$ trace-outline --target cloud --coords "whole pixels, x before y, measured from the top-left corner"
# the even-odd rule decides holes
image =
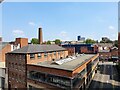
[[[63,31],[61,31],[60,34],[60,36],[65,37],[67,36],[67,32]]]
[[[69,37],[67,32],[65,31],[61,31],[59,35],[61,40],[64,41],[72,40],[69,38]]]
[[[115,30],[115,27],[113,26],[109,26],[108,29],[111,30]]]
[[[24,31],[20,30],[16,29],[18,30],[13,30],[12,32],[15,37],[24,37],[25,36]]]
[[[37,25],[33,22],[29,22],[28,24],[32,26],[33,26]]]

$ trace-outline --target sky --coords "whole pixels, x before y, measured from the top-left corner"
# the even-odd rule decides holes
[[[117,39],[118,35],[118,3],[116,2],[5,2],[3,3],[2,4],[2,23],[2,29],[2,33],[0,33],[0,37],[2,35],[4,41],[13,41],[18,37],[24,37],[29,39],[29,41],[33,38],[38,38],[38,28],[42,26],[43,33],[43,37],[44,41],[51,40],[60,39],[64,41],[67,40],[77,40],[77,36],[80,35],[86,38],[90,38],[96,40],[101,40],[102,37],[107,37],[113,40]]]

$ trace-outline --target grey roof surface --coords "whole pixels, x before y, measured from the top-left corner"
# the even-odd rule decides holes
[[[0,50],[4,48],[8,43],[9,45],[9,42],[0,42]]]
[[[31,53],[44,52],[56,51],[65,50],[65,48],[63,48],[57,45],[43,45],[35,44],[32,44],[25,46],[19,49],[15,50],[9,53],[22,53],[26,54],[27,53]]]
[[[46,61],[35,64],[34,65],[46,67],[52,68],[61,69],[65,70],[72,71],[78,67],[79,67],[86,62],[96,55],[97,54],[86,54],[76,57],[76,59],[66,62],[62,64],[53,64],[52,62],[48,61]]]
[[[98,52],[110,52],[110,50],[101,50]]]
[[[114,45],[111,43],[97,43],[98,46],[107,47],[112,47]]]

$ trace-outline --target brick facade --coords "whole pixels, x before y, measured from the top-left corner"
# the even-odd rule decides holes
[[[6,71],[8,74],[8,88],[25,88],[27,86],[26,79],[26,71],[27,73],[26,69],[26,65],[27,67],[26,62],[26,55],[20,54],[6,54],[6,67],[7,67]]]
[[[15,42],[19,44],[20,44],[20,48],[24,47],[22,46],[27,46],[28,44],[28,38],[16,38],[16,41]]]
[[[0,54],[0,60],[1,62],[5,62],[5,53],[12,51],[11,50],[11,46],[12,45],[8,44],[6,46],[1,49]]]
[[[6,63],[7,61],[6,65],[7,69],[6,70],[8,74],[8,84],[9,88],[26,88],[27,86],[27,79],[26,81],[27,77],[26,79],[27,75],[27,64],[34,64],[47,60],[45,61],[49,61],[56,60],[62,58],[66,58],[68,55],[68,51],[56,51],[52,52],[47,52],[47,54],[46,59],[45,56],[46,53],[34,53],[32,54],[34,57],[34,58],[32,57],[31,59],[31,54],[22,54],[18,53],[17,54],[13,53],[7,53],[6,56]],[[41,57],[38,58],[38,54],[42,55],[41,56]],[[61,73],[63,72],[58,72]],[[51,70],[50,72],[52,72]]]
[[[91,79],[91,77],[92,79],[94,75],[94,71],[99,61],[98,62],[98,58],[99,54],[98,54],[96,55],[87,61],[88,62],[83,63],[83,64],[72,71],[66,70],[55,68],[46,67],[37,65],[33,65],[29,64],[27,66],[28,70],[28,74],[30,71],[42,72],[40,73],[46,73],[46,77],[48,73],[49,74],[56,76],[64,77],[73,78],[77,76],[82,70],[86,68],[89,63],[96,61],[97,58],[97,62],[93,66],[91,70],[92,70],[92,74],[91,73],[91,71],[85,73],[81,81],[81,83],[79,82],[77,83],[82,85],[84,82],[87,86],[88,82],[88,77],[90,81]],[[60,89],[59,85],[57,86],[57,85],[58,84],[54,85],[47,83],[41,82],[40,80],[40,83],[38,79],[38,81],[36,80],[34,80],[28,77],[27,80],[28,87],[30,85],[31,85],[36,88],[40,88],[39,87],[41,88],[48,89],[49,87],[53,89],[55,89],[57,88],[55,87],[56,85],[58,89]],[[74,88],[76,87],[77,88],[81,86],[76,86]],[[92,77],[90,76],[92,75]]]

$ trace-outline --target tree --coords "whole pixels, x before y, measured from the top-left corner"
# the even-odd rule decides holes
[[[32,38],[31,43],[34,44],[39,44],[39,40],[36,38]]]
[[[49,40],[48,39],[47,44],[51,44],[51,41]]]
[[[55,44],[61,44],[61,43],[60,39],[55,39]]]
[[[92,44],[96,43],[96,41],[88,38],[88,39],[85,40],[85,43],[88,44]]]

